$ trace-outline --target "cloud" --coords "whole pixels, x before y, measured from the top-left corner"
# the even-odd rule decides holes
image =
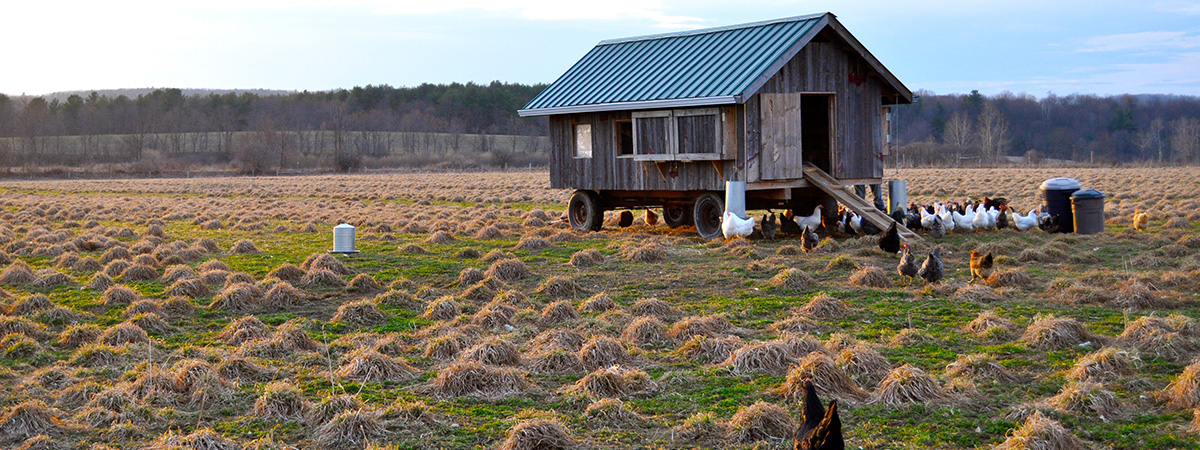
[[[1099,52],[1120,52],[1127,51],[1150,52],[1169,50],[1182,50],[1200,48],[1200,36],[1181,31],[1152,31],[1144,32],[1098,36],[1087,39],[1077,51],[1082,53]]]

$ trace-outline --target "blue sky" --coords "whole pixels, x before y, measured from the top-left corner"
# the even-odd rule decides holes
[[[978,90],[988,95],[1006,91],[1035,95],[1154,93],[1200,95],[1200,1],[1026,1],[802,1],[610,0],[579,2],[564,0],[429,0],[425,1],[357,0],[54,1],[13,2],[0,8],[6,21],[0,29],[6,62],[0,73],[0,93],[34,95],[71,90],[154,87],[322,90],[372,84],[411,86],[426,82],[551,82],[601,39],[717,26],[830,11],[909,88],[943,94]]]

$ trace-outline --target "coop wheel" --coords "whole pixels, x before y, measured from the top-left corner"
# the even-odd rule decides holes
[[[598,231],[602,227],[604,211],[601,205],[599,195],[592,191],[578,190],[574,192],[569,201],[568,208],[568,216],[571,226],[575,229],[585,231]]]
[[[707,239],[711,239],[721,236],[721,215],[723,214],[725,205],[722,199],[715,193],[709,192],[701,195],[696,201],[693,207],[693,218],[698,234]]]
[[[672,203],[665,205],[662,210],[662,216],[665,222],[669,227],[673,228],[692,224],[693,218],[689,205]]]

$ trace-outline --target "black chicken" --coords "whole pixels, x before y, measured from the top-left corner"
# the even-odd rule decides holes
[[[819,244],[819,235],[805,226],[801,235],[801,247],[803,251],[807,253],[813,250]]]
[[[844,450],[845,446],[840,419],[837,408],[837,401],[833,400],[823,413],[821,403],[810,380],[805,380],[805,399],[801,417],[802,421],[794,440],[794,450]]]
[[[928,283],[937,283],[944,277],[944,266],[941,259],[940,246],[935,246],[934,250],[927,257],[919,270],[918,275]]]
[[[1056,214],[1057,215],[1050,216],[1039,222],[1038,227],[1045,232],[1050,233],[1057,233],[1059,229],[1060,216]]]
[[[878,244],[879,248],[884,252],[890,255],[899,252],[901,248],[902,240],[899,235],[897,222],[893,222],[885,234],[879,239]]]
[[[983,205],[985,209],[992,209],[990,208],[998,209],[1003,206],[1007,206],[1008,202],[1007,198],[1002,197],[994,198],[995,199],[985,196],[983,201]]]
[[[996,226],[997,230],[1003,230],[1009,228],[1010,222],[1006,205],[1001,205],[999,208],[999,212],[996,219]]]
[[[764,214],[761,224],[761,231],[765,239],[773,239],[777,236],[779,229],[775,214],[773,212],[769,214]]]
[[[779,230],[786,235],[798,235],[802,233],[802,229],[794,219],[785,214],[778,217],[780,222]]]

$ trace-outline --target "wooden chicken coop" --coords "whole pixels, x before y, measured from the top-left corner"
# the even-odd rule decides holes
[[[548,116],[551,145],[550,186],[575,190],[567,210],[572,225],[578,229],[600,229],[606,209],[662,208],[664,221],[671,226],[695,225],[702,237],[719,236],[726,181],[746,181],[746,209],[793,209],[807,215],[816,204],[826,204],[825,213],[833,214],[835,198],[885,229],[890,223],[888,217],[848,191],[847,185],[880,184],[889,140],[889,105],[912,103],[912,93],[846,30],[831,12],[724,27],[602,41],[518,112],[522,116]]]

